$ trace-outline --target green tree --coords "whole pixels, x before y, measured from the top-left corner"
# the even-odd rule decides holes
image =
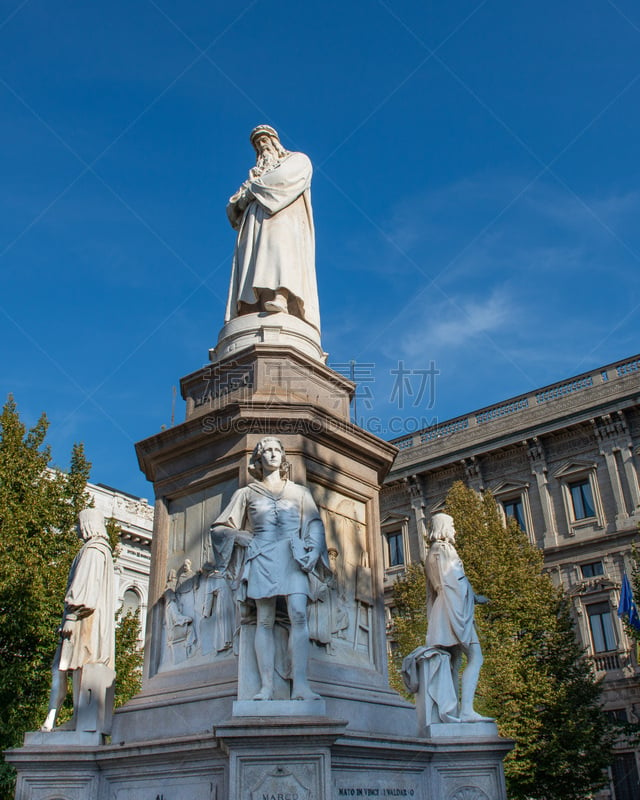
[[[490,604],[476,607],[476,622],[485,660],[478,688],[476,708],[482,713],[495,717],[501,734],[516,741],[514,749],[504,762],[509,797],[517,800],[578,800],[589,797],[604,781],[604,770],[610,761],[614,732],[600,705],[600,688],[576,638],[567,602],[542,571],[542,555],[512,520],[506,527],[493,497],[488,493],[481,497],[458,481],[447,496],[446,511],[453,516],[457,533],[456,545],[475,592],[490,597]],[[417,585],[412,592],[398,585],[396,592],[415,599],[424,589],[424,577],[416,569],[408,577]],[[398,612],[395,625],[396,631],[405,613]],[[420,598],[424,615],[424,593]]]
[[[117,621],[116,634],[115,665],[116,677],[114,708],[119,708],[140,691],[142,683],[142,671],[143,653],[140,647],[140,634],[141,630],[139,610],[127,612],[124,616],[120,610],[116,616]]]
[[[114,705],[117,709],[140,691],[142,682],[142,670],[143,654],[140,648],[141,630],[139,610],[123,614],[120,608],[116,615],[115,646],[115,670],[116,674],[115,697]],[[115,561],[120,551],[121,530],[117,522],[113,517],[106,521],[106,527]]]
[[[391,686],[404,695],[408,696],[401,674],[402,659],[408,654],[425,642],[426,632],[427,627],[425,609],[426,585],[424,569],[422,564],[416,563],[407,566],[404,577],[394,583],[393,592],[393,617],[392,632],[394,669],[390,664],[389,677]]]
[[[25,731],[38,729],[46,714],[50,682],[50,669],[58,640],[58,630],[69,569],[78,547],[75,525],[78,512],[88,505],[89,497],[85,489],[90,467],[79,444],[73,447],[69,472],[50,469],[51,453],[45,442],[48,424],[44,414],[30,430],[21,422],[14,399],[10,396],[0,415],[0,580],[0,750],[21,745]],[[0,759],[0,798],[13,798],[13,769]]]

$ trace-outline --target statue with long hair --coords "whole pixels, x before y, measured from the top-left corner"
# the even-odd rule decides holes
[[[226,569],[238,547],[244,549],[244,559],[239,571],[237,600],[255,603],[256,615],[255,651],[261,687],[253,700],[274,700],[275,640],[276,603],[278,598],[285,598],[290,629],[288,643],[292,681],[291,700],[311,700],[319,698],[309,686],[307,672],[310,638],[307,611],[308,602],[316,600],[330,572],[324,529],[317,507],[308,489],[289,480],[284,448],[278,439],[266,436],[253,450],[249,470],[258,479],[235,492],[230,502],[211,526],[212,542],[218,568]]]
[[[427,588],[427,627],[426,647],[444,649],[450,653],[452,681],[457,694],[458,676],[462,662],[462,655],[466,656],[467,662],[461,677],[461,688],[458,707],[458,719],[462,722],[489,721],[474,710],[473,703],[483,658],[474,620],[475,603],[488,603],[487,597],[476,595],[464,571],[464,567],[455,547],[455,530],[452,516],[442,513],[433,515],[429,538],[429,547],[425,565]]]

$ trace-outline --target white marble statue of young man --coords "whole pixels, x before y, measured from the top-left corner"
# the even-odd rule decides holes
[[[475,595],[455,547],[455,531],[452,516],[440,512],[433,516],[429,538],[429,547],[425,565],[427,584],[427,625],[426,648],[439,648],[449,651],[451,655],[451,672],[455,690],[458,684],[458,675],[464,653],[468,661],[462,675],[458,718],[460,722],[473,722],[490,721],[473,710],[473,703],[483,659],[480,645],[474,622],[474,608],[476,603],[487,603],[488,599],[481,595]]]
[[[294,315],[320,330],[319,306],[315,270],[315,243],[310,191],[312,168],[309,158],[303,153],[286,151],[280,142],[277,132],[270,125],[260,125],[251,132],[250,140],[256,151],[258,163],[250,169],[248,178],[228,201],[227,214],[232,226],[238,233],[232,268],[225,323],[240,315],[259,311],[273,313],[282,312]]]
[[[79,701],[84,671],[88,665],[102,665],[112,672],[115,662],[114,583],[114,569],[112,553],[102,513],[93,507],[80,512],[78,519],[78,534],[84,544],[74,560],[69,574],[59,641],[52,667],[52,683],[48,713],[41,730],[50,731],[54,728],[56,717],[67,694],[67,675],[70,670],[73,675],[74,718],[66,727],[74,729],[79,707]]]
[[[250,599],[255,603],[257,614],[255,649],[261,687],[254,700],[272,700],[274,691],[276,602],[278,597],[285,597],[290,627],[288,646],[292,671],[291,700],[311,700],[319,698],[308,685],[307,666],[310,642],[307,615],[307,601],[316,599],[312,585],[327,577],[330,571],[324,529],[317,507],[308,489],[287,479],[288,467],[283,446],[278,439],[267,437],[260,441],[253,452],[249,469],[258,480],[235,492],[230,502],[211,527],[212,541],[218,564],[228,566],[235,545],[246,549],[239,579],[238,600]]]

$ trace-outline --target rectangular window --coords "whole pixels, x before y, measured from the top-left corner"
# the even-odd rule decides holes
[[[404,564],[404,556],[403,537],[401,532],[395,532],[386,534],[388,553],[388,566],[391,567],[399,566]]]
[[[619,709],[605,710],[605,714],[611,722],[627,722],[628,720],[627,710],[624,708]]]
[[[569,484],[569,488],[573,507],[574,519],[579,520],[595,516],[593,496],[590,483],[588,479]]]
[[[617,647],[613,625],[610,604],[605,602],[588,605],[587,610],[592,639],[594,650],[597,653],[611,651],[615,651]]]
[[[640,781],[635,757],[635,753],[623,753],[615,756],[612,766],[612,776],[616,800],[637,800],[640,792]]]
[[[507,500],[502,502],[506,519],[513,518],[521,529],[526,532],[526,526],[524,516],[523,504],[521,498]]]
[[[598,561],[581,565],[581,570],[583,578],[590,578],[603,575],[604,574],[602,562]]]

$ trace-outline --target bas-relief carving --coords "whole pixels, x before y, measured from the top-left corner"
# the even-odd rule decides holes
[[[173,501],[170,505],[169,546],[167,584],[164,595],[164,622],[162,654],[159,670],[166,671],[186,662],[192,665],[237,655],[240,615],[236,600],[237,563],[232,563],[228,571],[216,569],[208,529],[231,497],[237,485],[233,480],[211,489]],[[373,581],[367,548],[365,504],[321,486],[310,485],[310,491],[316,502],[324,525],[331,573],[327,579],[325,590],[306,608],[312,657],[368,667],[373,664],[373,638],[372,631]],[[287,674],[285,629],[284,645],[276,647],[284,653],[280,671]],[[192,564],[204,565],[195,570]]]
[[[447,800],[490,800],[489,796],[484,791],[477,787],[473,786],[464,786],[455,790],[450,794],[448,796]]]
[[[314,800],[326,797],[323,776],[323,760],[321,756],[306,757],[301,755],[285,757],[280,757],[273,755],[267,764],[263,758],[241,757],[238,761],[238,770],[237,785],[232,788],[231,795],[243,800]]]
[[[116,496],[115,501],[117,507],[123,508],[128,512],[136,516],[141,517],[149,521],[153,521],[154,511],[153,506],[150,506],[148,503],[137,500],[129,499]]]
[[[164,630],[163,653],[160,669],[173,667],[189,660],[194,662],[231,655],[236,627],[236,611],[231,577],[206,567],[197,571],[193,571],[190,559],[186,559],[182,567],[177,573],[175,569],[169,570],[164,596]]]
[[[306,786],[288,769],[282,766],[277,766],[264,774],[259,782],[250,794],[251,800],[285,800],[311,800],[315,794],[310,787]]]
[[[209,533],[210,526],[230,500],[237,486],[236,481],[228,481],[215,487],[172,501],[170,505],[167,584],[163,598],[164,608],[163,640],[159,672],[170,670],[181,664],[193,665],[238,655],[238,637],[241,618],[236,600],[237,563],[230,564],[230,571],[216,569]],[[324,525],[331,573],[322,592],[306,609],[313,658],[369,667],[373,664],[373,636],[372,631],[373,581],[367,548],[365,504],[313,483],[309,488],[318,506]],[[283,645],[276,648],[284,653],[280,670],[286,675],[290,666],[286,661],[286,628]]]
[[[233,655],[234,632],[236,628],[236,614],[232,575],[222,575],[215,567],[208,534],[208,529],[237,486],[236,481],[230,480],[203,491],[171,501],[169,507],[168,573],[163,600],[164,611],[162,644],[159,671],[166,671],[186,661],[193,665]],[[193,564],[201,565],[195,570]]]
[[[325,525],[329,553],[333,563],[333,574],[325,613],[331,620],[332,638],[326,649],[327,656],[348,664],[370,666],[373,660],[372,610],[373,604],[373,579],[367,546],[364,504],[345,497],[335,492],[317,486],[314,492],[318,498],[320,509]]]

